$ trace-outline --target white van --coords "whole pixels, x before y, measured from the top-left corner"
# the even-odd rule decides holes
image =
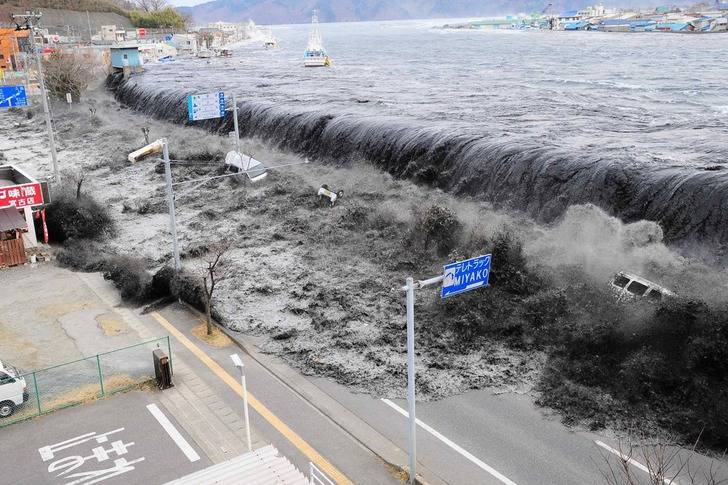
[[[25,380],[16,368],[6,363],[0,362],[0,418],[4,418],[12,415],[16,407],[21,405],[28,400],[29,396]]]
[[[635,275],[623,272],[619,272],[614,277],[610,283],[612,287],[619,299],[644,297],[649,300],[657,302],[661,301],[664,297],[672,297],[677,296],[673,292],[655,283]]]

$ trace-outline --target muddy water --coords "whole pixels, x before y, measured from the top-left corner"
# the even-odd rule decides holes
[[[284,48],[267,52],[257,43],[237,47],[233,59],[195,59],[150,66],[117,91],[119,98],[135,107],[182,123],[186,118],[185,94],[220,89],[239,95],[243,134],[261,137],[282,148],[337,162],[362,157],[394,174],[527,211],[545,222],[560,216],[570,204],[592,202],[627,221],[646,219],[660,222],[668,240],[723,242],[728,238],[728,175],[724,168],[728,137],[728,98],[720,62],[726,37],[547,32],[470,32],[438,30],[423,22],[324,24],[321,31],[335,63],[332,69],[303,69],[301,61],[307,26],[278,27],[275,32]],[[231,129],[230,119],[208,125],[213,129]]]

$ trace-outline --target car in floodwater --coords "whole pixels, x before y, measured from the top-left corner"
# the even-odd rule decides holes
[[[665,298],[676,297],[675,293],[664,287],[639,276],[624,272],[618,272],[611,281],[610,284],[615,293],[620,300],[627,299],[644,298],[650,301],[659,302]]]

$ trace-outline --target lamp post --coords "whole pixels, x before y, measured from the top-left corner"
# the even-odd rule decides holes
[[[252,451],[251,437],[249,416],[247,394],[246,380],[244,363],[237,353],[230,355],[231,359],[240,372],[242,389],[243,391],[244,411],[244,415],[246,430],[246,434],[248,450]]]

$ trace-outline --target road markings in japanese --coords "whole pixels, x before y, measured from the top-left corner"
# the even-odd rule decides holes
[[[128,454],[129,448],[135,444],[134,442],[125,443],[122,438],[110,443],[110,448],[105,447],[109,440],[109,436],[124,432],[124,428],[119,428],[102,434],[91,432],[51,445],[44,446],[38,449],[43,462],[53,461],[48,466],[48,473],[59,479],[65,481],[66,485],[88,485],[104,481],[113,477],[135,470],[134,465],[145,460],[144,456],[130,460],[122,456]],[[91,449],[91,455],[83,456],[86,452],[70,449],[88,443],[93,441],[100,445]],[[98,464],[111,460],[111,454],[120,457],[113,459],[112,467],[97,469],[88,469]],[[66,451],[80,453],[59,458],[58,455],[66,455]],[[83,467],[87,470],[70,473]],[[88,449],[88,444],[82,449]]]

